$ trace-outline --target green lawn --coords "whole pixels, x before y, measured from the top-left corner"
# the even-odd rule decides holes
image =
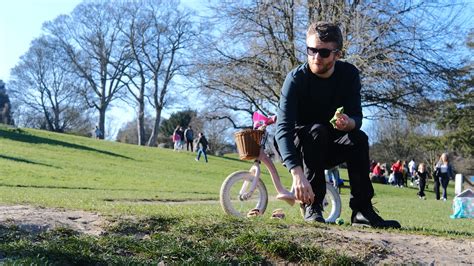
[[[25,204],[39,206],[97,211],[105,215],[115,216],[131,215],[148,219],[155,217],[200,223],[223,224],[230,226],[241,223],[227,217],[222,211],[218,202],[220,186],[227,175],[238,170],[248,169],[252,163],[237,160],[236,154],[222,157],[209,156],[209,164],[194,161],[195,154],[186,152],[176,152],[166,149],[143,147],[68,135],[28,129],[14,129],[0,126],[0,205]],[[402,223],[402,233],[420,233],[438,235],[473,237],[474,227],[472,220],[450,218],[454,184],[450,184],[447,202],[435,201],[431,183],[427,195],[427,200],[418,200],[415,188],[399,188],[375,184],[376,196],[373,201],[384,218],[397,219]],[[287,215],[284,224],[304,226],[297,207],[292,207],[274,199],[275,192],[267,172],[264,172],[264,179],[270,194],[269,210],[282,207]],[[348,207],[348,188],[343,188],[341,194],[343,202],[343,219],[350,221],[350,211]],[[291,183],[291,177],[283,167],[278,166],[284,182],[287,186]],[[274,223],[270,219],[258,219],[271,232]],[[346,173],[342,171],[343,178],[347,180]],[[261,261],[253,257],[249,261]],[[224,259],[212,261],[230,262]],[[248,261],[239,257],[238,261]],[[269,217],[268,213],[263,217]],[[306,259],[296,260],[300,262]]]

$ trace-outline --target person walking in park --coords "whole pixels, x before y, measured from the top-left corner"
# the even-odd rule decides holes
[[[197,148],[198,151],[197,156],[194,160],[199,161],[202,154],[204,155],[205,162],[208,163],[207,153],[206,153],[208,146],[208,142],[206,138],[202,132],[201,131],[198,135]]]
[[[95,137],[96,139],[100,139],[102,136],[102,132],[98,126],[96,126],[94,131]]]
[[[194,151],[193,146],[194,134],[193,130],[191,126],[187,126],[189,127],[184,131],[184,135],[186,144],[186,149],[188,152],[190,149],[192,153]]]
[[[417,194],[418,195],[420,199],[426,199],[425,196],[424,190],[426,185],[426,181],[428,177],[428,172],[427,174],[426,168],[424,163],[420,163],[416,172],[415,170],[415,176],[416,176],[418,180],[419,190]]]
[[[178,152],[182,149],[181,140],[181,134],[179,132],[180,126],[177,126],[174,131],[172,136],[172,140],[174,144],[174,151],[178,151]]]
[[[184,136],[184,131],[182,126],[179,126],[179,130],[178,128],[177,134],[179,134],[180,140],[179,142],[180,150],[182,150],[184,146],[185,137]]]
[[[449,182],[450,179],[454,179],[454,173],[453,168],[450,162],[449,161],[448,155],[447,153],[443,153],[440,157],[439,161],[438,162],[435,166],[435,174],[434,179],[435,181],[434,186],[434,190],[436,195],[436,199],[439,200],[440,198],[440,193],[439,186],[441,183],[441,185],[443,189],[442,200],[446,201],[447,199],[447,189]]]
[[[349,63],[338,60],[342,57],[343,41],[341,31],[336,24],[325,22],[319,22],[310,24],[306,36],[307,62],[295,68],[287,76],[281,90],[275,139],[284,163],[291,173],[293,180],[293,187],[296,199],[300,201],[305,221],[324,223],[322,203],[326,192],[324,170],[345,162],[347,163],[351,192],[349,204],[352,210],[351,221],[353,225],[383,228],[399,228],[400,224],[393,220],[385,220],[374,210],[371,200],[374,195],[374,190],[369,178],[369,155],[368,136],[360,129],[362,122],[361,94],[361,85],[358,68]],[[337,117],[334,126],[330,121],[333,116]],[[342,106],[345,112],[335,112]]]

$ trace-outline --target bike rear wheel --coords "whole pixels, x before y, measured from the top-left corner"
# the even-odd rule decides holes
[[[225,213],[239,217],[245,217],[250,210],[254,209],[258,209],[260,214],[264,213],[267,207],[268,201],[268,193],[265,184],[259,179],[256,187],[253,193],[249,194],[252,182],[255,177],[250,171],[238,171],[229,175],[222,184],[220,192],[220,203]]]
[[[323,201],[323,216],[325,220],[326,223],[334,223],[341,213],[341,199],[339,194],[336,188],[330,184],[326,183],[326,193],[325,197]]]

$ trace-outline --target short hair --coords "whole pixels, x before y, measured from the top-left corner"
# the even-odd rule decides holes
[[[324,42],[335,42],[338,50],[342,51],[343,47],[343,39],[341,31],[338,25],[328,22],[320,21],[318,22],[313,22],[308,28],[307,33],[307,37],[314,34],[318,34],[319,39]]]

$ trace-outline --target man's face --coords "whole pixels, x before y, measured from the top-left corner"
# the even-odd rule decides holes
[[[318,52],[316,55],[308,55],[308,61],[311,71],[315,74],[321,77],[327,78],[333,73],[333,69],[336,61],[340,58],[340,52],[331,52],[327,58],[323,58]],[[311,48],[322,49],[326,49],[333,50],[337,49],[336,43],[332,42],[323,42],[319,39],[318,34],[312,34],[307,37],[306,42],[307,47]]]

